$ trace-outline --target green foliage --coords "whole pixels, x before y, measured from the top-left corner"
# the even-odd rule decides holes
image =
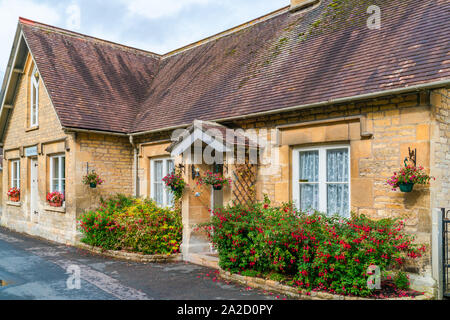
[[[401,271],[397,272],[393,280],[397,288],[401,289],[402,290],[408,290],[410,285],[410,281],[408,276],[405,272]]]
[[[209,233],[210,238],[219,253],[219,266],[234,273],[249,269],[261,273],[281,274],[293,279],[296,286],[308,290],[324,290],[334,293],[367,296],[374,292],[367,287],[367,270],[370,265],[376,265],[383,271],[401,266],[407,258],[419,257],[426,248],[415,245],[411,236],[403,232],[404,223],[398,220],[388,219],[373,221],[364,216],[354,216],[348,220],[336,216],[330,217],[317,212],[309,215],[301,212],[296,212],[289,203],[280,207],[270,207],[268,198],[264,203],[253,205],[249,207],[233,206],[214,211],[211,223],[203,226]]]
[[[258,277],[262,274],[261,273],[254,270],[245,270],[241,272],[242,277],[243,276],[254,277]]]
[[[269,279],[275,281],[279,282],[283,282],[286,278],[286,276],[282,274],[278,273],[272,273],[271,275],[270,273]]]
[[[95,246],[110,250],[125,250],[135,252],[140,252],[146,254],[170,254],[179,252],[179,249],[182,237],[182,223],[180,213],[164,208],[160,208],[151,200],[147,200],[132,198],[121,195],[117,195],[106,200],[102,199],[100,208],[87,212],[80,217],[79,224],[79,228],[83,235],[82,242]]]

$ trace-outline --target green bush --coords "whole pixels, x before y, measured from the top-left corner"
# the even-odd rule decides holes
[[[405,272],[401,271],[400,271],[395,275],[394,279],[393,279],[396,286],[398,288],[402,290],[408,290],[410,286],[410,281],[408,276]]]
[[[79,219],[79,228],[83,235],[82,242],[95,246],[110,250],[125,250],[133,252],[140,252],[146,254],[170,254],[179,252],[180,245],[182,237],[182,223],[180,213],[168,209],[159,207],[151,200],[146,200],[127,197],[121,195],[117,195],[106,200],[101,199],[101,206],[96,210],[87,212]]]
[[[270,207],[268,201],[264,204],[257,204],[249,207],[233,206],[214,211],[210,224],[203,225],[209,232],[210,238],[219,253],[219,266],[234,273],[250,270],[262,273],[276,273],[289,276],[295,285],[306,290],[324,290],[334,293],[367,296],[374,292],[367,287],[368,273],[368,266],[377,265],[382,271],[401,266],[407,258],[419,257],[426,248],[415,245],[411,236],[403,232],[404,224],[401,220],[386,219],[373,221],[364,216],[345,219],[336,216],[330,217],[319,213],[307,214],[293,210],[292,206]]]

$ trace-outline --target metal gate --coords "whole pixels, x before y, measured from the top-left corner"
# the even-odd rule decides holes
[[[443,290],[443,296],[448,298],[450,295],[450,255],[449,253],[450,249],[449,245],[450,231],[450,209],[446,210],[445,208],[442,208],[442,250],[443,248],[442,256]]]

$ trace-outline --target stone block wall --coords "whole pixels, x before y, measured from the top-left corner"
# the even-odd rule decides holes
[[[436,90],[431,93],[431,104],[432,118],[433,122],[430,134],[431,136],[431,172],[436,178],[432,188],[432,205],[436,208],[445,208],[450,209],[450,88]]]
[[[133,149],[129,141],[128,137],[90,133],[76,133],[76,163],[74,169],[75,174],[73,187],[76,195],[77,209],[77,216],[86,211],[97,207],[101,197],[106,198],[113,194],[119,193],[129,195],[133,195],[133,174],[132,170],[134,160]],[[87,174],[87,170],[91,171],[94,170],[105,182],[96,188],[92,188],[82,183],[83,176]]]
[[[4,145],[3,175],[2,179],[3,191],[1,195],[3,212],[1,217],[0,224],[14,230],[42,237],[64,243],[73,241],[75,234],[75,225],[73,212],[74,204],[72,195],[68,194],[64,208],[55,209],[49,207],[46,201],[46,195],[49,190],[49,156],[53,154],[66,154],[66,183],[72,183],[68,169],[73,161],[73,140],[64,133],[43,82],[41,77],[39,84],[39,127],[30,128],[30,103],[29,76],[33,66],[31,56],[29,56],[25,66],[24,72],[18,84],[17,95],[6,130]],[[38,163],[38,214],[31,214],[30,209],[30,158],[25,156],[23,150],[28,146],[38,146],[38,153],[37,157]],[[20,159],[20,183],[21,195],[19,203],[10,203],[6,193],[11,184],[10,159]],[[67,138],[67,144],[63,141]]]
[[[407,231],[416,235],[418,242],[430,245],[431,238],[431,210],[430,187],[416,185],[412,193],[403,193],[391,190],[386,181],[393,173],[403,166],[403,161],[408,155],[408,148],[417,149],[417,165],[423,165],[430,173],[430,144],[432,121],[432,110],[429,91],[380,98],[356,103],[327,106],[293,112],[237,121],[227,124],[233,127],[240,127],[259,131],[278,128],[280,132],[278,138],[268,131],[267,140],[272,146],[271,151],[264,151],[265,164],[259,166],[257,189],[257,199],[262,200],[265,193],[276,203],[292,201],[292,149],[296,146],[305,146],[326,145],[336,143],[346,143],[350,144],[351,174],[351,210],[357,214],[364,214],[374,219],[401,217],[406,221]],[[444,149],[448,148],[447,129],[441,122],[439,134],[439,146]],[[428,254],[419,264],[422,271],[429,266],[430,258]],[[448,191],[441,189],[439,197],[448,199]],[[442,176],[441,180],[444,187],[448,184],[448,178]],[[439,96],[442,101],[449,98],[439,90]],[[448,157],[448,153],[439,151],[440,159]],[[361,136],[362,131],[373,133],[371,137]],[[358,120],[355,116],[363,115],[366,120]],[[441,108],[439,113],[446,116],[446,111]],[[288,126],[301,123],[301,127]],[[439,166],[444,166],[442,159]],[[271,156],[274,151],[276,157]],[[437,94],[433,91],[432,97]]]

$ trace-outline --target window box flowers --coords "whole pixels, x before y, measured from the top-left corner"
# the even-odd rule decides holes
[[[199,183],[202,184],[210,185],[212,186],[214,190],[222,190],[223,186],[231,184],[231,179],[228,179],[224,178],[221,174],[217,173],[213,173],[209,171],[207,171],[204,177],[199,178]]]
[[[186,183],[183,178],[180,172],[176,173],[172,172],[165,176],[162,180],[165,183],[166,187],[169,187],[173,193],[176,200],[182,199],[181,198],[184,190],[186,186]]]
[[[17,187],[13,187],[8,190],[7,194],[12,202],[19,202],[20,200],[20,189],[16,188]]]
[[[47,194],[46,199],[48,202],[50,206],[57,207],[61,207],[64,200],[64,195],[61,193],[57,191],[53,192],[51,192]]]
[[[96,188],[98,184],[99,185],[103,184],[104,182],[97,173],[93,170],[92,172],[88,174],[83,177],[83,183],[90,186],[90,188]]]
[[[398,172],[394,172],[394,175],[387,180],[387,184],[391,186],[394,191],[398,188],[403,192],[411,192],[415,184],[429,184],[430,180],[435,178],[431,176],[427,175],[422,166],[417,167],[412,165],[408,165],[403,168],[401,168]]]

